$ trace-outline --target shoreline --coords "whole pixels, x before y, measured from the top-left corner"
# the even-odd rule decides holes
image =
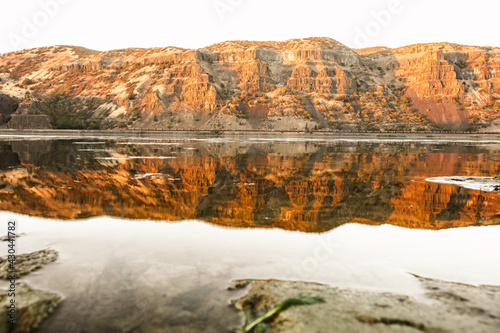
[[[236,130],[163,130],[145,129],[123,130],[86,130],[64,129],[0,129],[0,140],[3,137],[17,137],[29,140],[29,136],[35,136],[40,139],[48,140],[53,139],[67,139],[87,137],[90,138],[101,138],[130,137],[158,139],[163,138],[176,138],[180,135],[190,137],[223,138],[243,138],[247,137],[262,138],[281,138],[286,139],[295,138],[299,139],[310,138],[316,140],[327,139],[347,139],[353,141],[401,141],[402,138],[409,142],[438,142],[435,140],[446,142],[472,142],[483,143],[487,140],[492,140],[492,143],[500,143],[500,132],[394,132],[340,131],[278,131],[250,130],[246,131]]]
[[[117,129],[98,129],[94,130],[82,129],[22,129],[0,128],[0,133],[26,132],[43,133],[47,132],[56,133],[150,133],[194,133],[227,134],[277,134],[305,134],[316,135],[326,134],[349,135],[364,134],[387,135],[395,134],[406,135],[468,135],[476,136],[477,135],[500,135],[500,132],[483,132],[461,131],[377,131],[337,130],[276,130],[254,129],[190,129],[146,128],[132,128],[123,130]]]

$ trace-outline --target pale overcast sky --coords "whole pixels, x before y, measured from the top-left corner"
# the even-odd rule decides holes
[[[76,45],[98,50],[105,50],[132,47],[153,47],[176,46],[188,48],[197,48],[227,40],[284,40],[294,38],[325,36],[330,37],[350,47],[383,46],[395,47],[418,43],[447,41],[456,43],[500,47],[500,40],[498,15],[500,4],[498,0],[478,0],[474,1],[456,0],[353,0],[349,1],[323,0],[296,1],[289,0],[121,0],[0,0],[0,28],[2,32],[0,43],[0,53],[41,46],[62,45]]]

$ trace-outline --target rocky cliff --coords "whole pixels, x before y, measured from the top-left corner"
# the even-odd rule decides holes
[[[500,109],[500,48],[467,46],[447,43],[413,45],[395,49],[381,48],[353,50],[330,38],[307,38],[280,42],[230,41],[195,50],[171,47],[150,49],[128,49],[99,52],[78,47],[62,46],[32,49],[0,55],[0,93],[23,99],[28,92],[44,101],[55,96],[80,99],[71,111],[85,114],[83,119],[102,127],[140,128],[281,129],[329,128],[334,129],[430,130],[444,127],[455,129],[478,129],[492,125],[498,117]],[[92,100],[92,107],[85,106],[81,99]],[[57,114],[52,114],[52,125],[57,122]]]

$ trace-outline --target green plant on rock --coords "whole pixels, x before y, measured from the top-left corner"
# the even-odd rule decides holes
[[[247,324],[244,328],[238,331],[240,333],[246,333],[250,332],[257,333],[264,332],[268,329],[264,322],[269,319],[273,317],[283,311],[289,308],[294,306],[311,305],[325,302],[324,298],[308,294],[300,294],[299,296],[290,298],[287,299],[271,310]]]

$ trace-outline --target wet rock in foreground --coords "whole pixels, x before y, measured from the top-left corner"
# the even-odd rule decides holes
[[[10,303],[11,297],[8,296],[8,290],[0,290],[0,316],[3,320],[0,320],[0,332],[11,333],[27,333],[33,331],[43,319],[47,317],[58,304],[62,297],[54,293],[45,291],[32,289],[25,283],[16,283],[15,301],[17,313],[15,325],[8,322],[8,306]]]
[[[417,277],[426,292],[429,302],[421,303],[407,296],[389,293],[341,289],[315,283],[269,280],[254,280],[247,295],[232,302],[236,308],[244,312],[246,318],[252,318],[271,309],[286,299],[304,293],[320,296],[325,299],[325,303],[287,309],[268,322],[272,332],[322,332],[426,332],[430,333],[451,332],[498,332],[500,327],[500,286],[474,286]],[[244,279],[235,282],[241,284]]]
[[[25,275],[31,272],[40,268],[44,265],[51,262],[56,261],[59,255],[57,251],[50,249],[46,249],[24,254],[20,254],[16,255],[15,266],[16,271],[15,275],[18,279],[21,275]],[[6,279],[11,278],[9,277],[13,274],[8,272],[9,266],[8,256],[3,256],[5,257],[0,257],[0,278]]]

